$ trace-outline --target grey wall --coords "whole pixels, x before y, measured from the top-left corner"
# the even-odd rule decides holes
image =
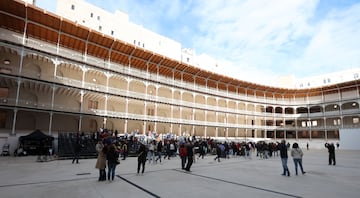
[[[360,130],[359,128],[356,128],[352,129],[340,129],[340,142],[339,140],[340,145],[340,149],[359,150],[360,150]]]

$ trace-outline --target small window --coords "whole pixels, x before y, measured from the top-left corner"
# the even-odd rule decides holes
[[[93,18],[93,13],[90,14],[91,18]]]
[[[187,62],[190,62],[190,58],[188,56],[187,58]]]
[[[304,121],[302,121],[301,124],[302,127],[306,127],[306,122]]]
[[[136,45],[136,40],[134,40],[134,45]]]
[[[359,122],[359,118],[358,117],[354,117],[353,120],[353,124],[358,124]]]
[[[310,127],[311,125],[311,121],[307,121],[307,126]]]
[[[71,5],[71,9],[74,10],[75,10],[75,5]]]
[[[90,100],[88,103],[88,109],[98,109],[98,101],[96,101]]]
[[[97,20],[100,20],[100,16],[97,16]]]
[[[358,79],[359,78],[359,74],[357,73],[354,74],[354,79]]]
[[[99,26],[99,31],[103,30],[102,29],[102,26]]]
[[[112,29],[111,31],[111,35],[114,35],[114,31]]]
[[[317,126],[318,125],[316,120],[312,121],[312,126]]]

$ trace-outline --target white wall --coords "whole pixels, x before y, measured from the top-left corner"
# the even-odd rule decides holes
[[[340,145],[340,149],[356,150],[360,150],[360,130],[359,128],[356,128],[352,129],[340,129],[340,142],[339,140]]]

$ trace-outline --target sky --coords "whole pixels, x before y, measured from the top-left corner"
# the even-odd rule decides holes
[[[87,2],[113,13],[117,10],[127,13],[131,22],[138,24],[152,31],[170,38],[180,43],[183,48],[190,48],[195,50],[197,56],[206,56],[214,58],[219,66],[219,73],[242,80],[271,86],[276,84],[279,78],[287,76],[293,77],[298,79],[346,70],[360,68],[360,0],[205,0],[86,0]],[[36,0],[36,5],[55,13],[56,0]]]

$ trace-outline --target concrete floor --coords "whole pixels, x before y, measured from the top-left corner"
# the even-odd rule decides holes
[[[221,159],[221,162],[214,161],[214,156],[209,155],[202,159],[196,161],[193,165],[189,174],[180,169],[180,159],[177,157],[170,160],[163,160],[161,164],[146,164],[145,174],[136,175],[137,158],[129,158],[124,161],[116,168],[116,176],[114,181],[98,182],[98,170],[94,168],[97,159],[81,159],[79,164],[72,164],[70,160],[57,160],[46,162],[36,162],[37,156],[17,157],[0,157],[0,197],[4,198],[37,197],[47,198],[74,197],[88,198],[139,197],[237,197],[312,197],[324,197],[328,198],[337,197],[360,197],[360,151],[336,150],[337,166],[328,166],[328,154],[326,149],[321,150],[304,150],[303,166],[307,174],[296,176],[292,159],[290,157],[288,163],[291,173],[290,177],[281,176],[282,170],[280,158],[276,157],[265,159],[260,159],[253,154],[252,159],[246,159],[242,157],[238,157],[227,159]]]

